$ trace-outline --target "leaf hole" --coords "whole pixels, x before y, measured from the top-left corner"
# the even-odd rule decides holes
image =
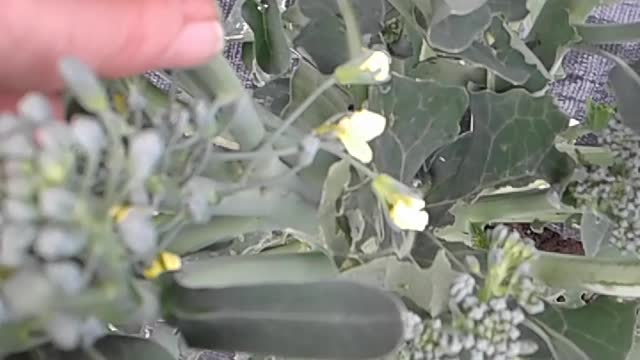
[[[556,298],[556,302],[561,303],[565,303],[566,301],[566,297],[564,295],[560,295]]]

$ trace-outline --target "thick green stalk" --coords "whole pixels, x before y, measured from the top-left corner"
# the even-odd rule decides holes
[[[633,22],[635,23],[612,24],[573,24],[582,39],[582,42],[595,45],[616,43],[633,42],[640,40],[640,22]]]
[[[350,0],[338,0],[337,2],[346,27],[347,43],[351,59],[356,58],[361,54],[363,46],[361,39],[361,35],[359,25],[357,20]]]
[[[533,276],[552,288],[577,289],[584,289],[598,293],[617,296],[640,297],[640,260],[634,259],[604,258],[579,256],[545,252],[539,252],[539,256],[530,261]]]

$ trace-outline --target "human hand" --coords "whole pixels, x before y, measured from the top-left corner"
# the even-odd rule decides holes
[[[1,0],[0,11],[0,92],[0,110],[13,110],[18,99],[28,91],[43,91],[55,99],[64,86],[58,71],[58,61],[65,56],[73,56],[85,62],[102,77],[111,78],[135,75],[151,69],[188,67],[200,64],[221,51],[223,44],[223,33],[218,12],[212,0]]]

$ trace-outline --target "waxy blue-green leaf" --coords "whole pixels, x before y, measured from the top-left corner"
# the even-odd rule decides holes
[[[175,274],[176,280],[183,286],[191,288],[219,288],[260,284],[281,283],[303,283],[309,281],[323,280],[334,278],[339,273],[332,260],[322,253],[316,252],[310,253],[268,254],[225,256],[220,256],[190,261],[186,261],[181,270]]]
[[[446,309],[449,299],[449,289],[458,273],[452,269],[451,265],[444,252],[438,251],[433,263],[429,268],[423,268],[413,263],[399,260],[394,256],[379,258],[368,263],[348,270],[340,275],[344,278],[383,288],[407,298],[432,316],[437,316]]]
[[[625,360],[632,344],[633,332],[635,325],[637,304],[632,302],[619,302],[610,297],[598,297],[595,301],[584,307],[576,309],[556,309],[550,308],[536,318],[548,327],[554,330],[558,334],[549,334],[553,341],[551,345],[558,348],[559,344],[553,335],[560,335],[571,341],[574,345],[589,356],[585,359],[600,359]],[[570,358],[564,357],[557,360]]]
[[[382,289],[344,281],[315,281],[304,284],[269,284],[249,286],[239,286],[217,289],[190,289],[181,287],[175,283],[165,289],[164,298],[170,322],[180,329],[187,343],[192,347],[245,352],[261,355],[272,355],[289,358],[367,359],[384,357],[396,349],[403,340],[403,327],[402,314],[404,307],[398,299]]]
[[[420,63],[413,69],[409,71],[407,75],[415,77],[419,79],[428,80],[434,80],[444,84],[455,85],[466,88],[470,82],[474,84],[479,84],[483,86],[486,81],[487,75],[486,69],[482,66],[468,63],[463,61],[440,57],[428,59]]]
[[[249,0],[243,2],[242,9],[242,15],[254,34],[253,49],[255,59],[260,69],[266,73],[276,75],[284,73],[289,67],[291,58],[288,41],[284,28],[279,7],[278,6],[278,0]]]
[[[568,127],[569,118],[558,109],[551,96],[533,97],[524,89],[516,89],[500,94],[489,91],[471,93],[471,109],[473,116],[473,124],[472,131],[465,134],[439,152],[429,171],[431,178],[431,188],[427,194],[426,200],[433,224],[438,227],[452,222],[448,211],[458,200],[471,198],[483,189],[507,185],[522,186],[529,184],[532,179],[542,179],[554,183],[570,175],[573,163],[570,157],[555,148],[555,137]]]
[[[502,14],[509,21],[518,21],[524,19],[529,13],[527,6],[527,0],[488,0],[487,2],[491,9],[494,14]]]
[[[105,360],[177,360],[174,356],[157,343],[143,338],[123,335],[109,335],[98,340],[93,346],[93,353],[88,351],[82,350],[72,351],[66,352],[60,351],[48,345],[34,349],[34,353],[24,353],[9,357],[7,360],[26,360],[43,357],[49,360],[95,360],[97,356]]]
[[[379,112],[387,118],[387,128],[384,133],[373,142],[374,152],[374,160],[379,170],[387,173],[403,181],[410,181],[415,175],[428,157],[440,147],[453,141],[459,132],[459,123],[468,105],[469,99],[465,89],[459,86],[450,86],[433,80],[416,80],[398,75],[394,75],[387,91],[382,89],[374,90],[370,98],[371,109]]]
[[[562,54],[562,50],[567,46],[578,41],[579,37],[575,29],[570,22],[570,15],[572,8],[571,1],[585,3],[588,1],[580,0],[551,0],[544,3],[531,27],[527,33],[525,39],[530,48],[538,57],[547,70],[551,69]]]
[[[432,11],[430,25],[428,31],[427,38],[431,46],[440,50],[453,53],[458,53],[464,50],[470,46],[476,38],[480,36],[489,26],[491,22],[492,14],[491,8],[486,3],[467,14],[459,15],[450,12],[450,8],[444,5],[438,6],[434,4]],[[445,3],[445,0],[436,0],[435,3]]]
[[[532,92],[536,92],[545,88],[552,78],[543,65],[513,30],[509,29],[498,17],[494,17],[490,26],[484,34],[484,39],[477,40],[459,55],[463,58],[472,62],[486,67],[490,71],[512,84],[520,85]]]

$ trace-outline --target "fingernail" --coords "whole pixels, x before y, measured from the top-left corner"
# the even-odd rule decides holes
[[[168,50],[162,58],[163,67],[188,67],[198,65],[206,61],[217,54],[222,50],[224,41],[223,34],[223,29],[221,25],[218,21],[207,21],[205,22],[197,22],[189,24],[180,32]]]

